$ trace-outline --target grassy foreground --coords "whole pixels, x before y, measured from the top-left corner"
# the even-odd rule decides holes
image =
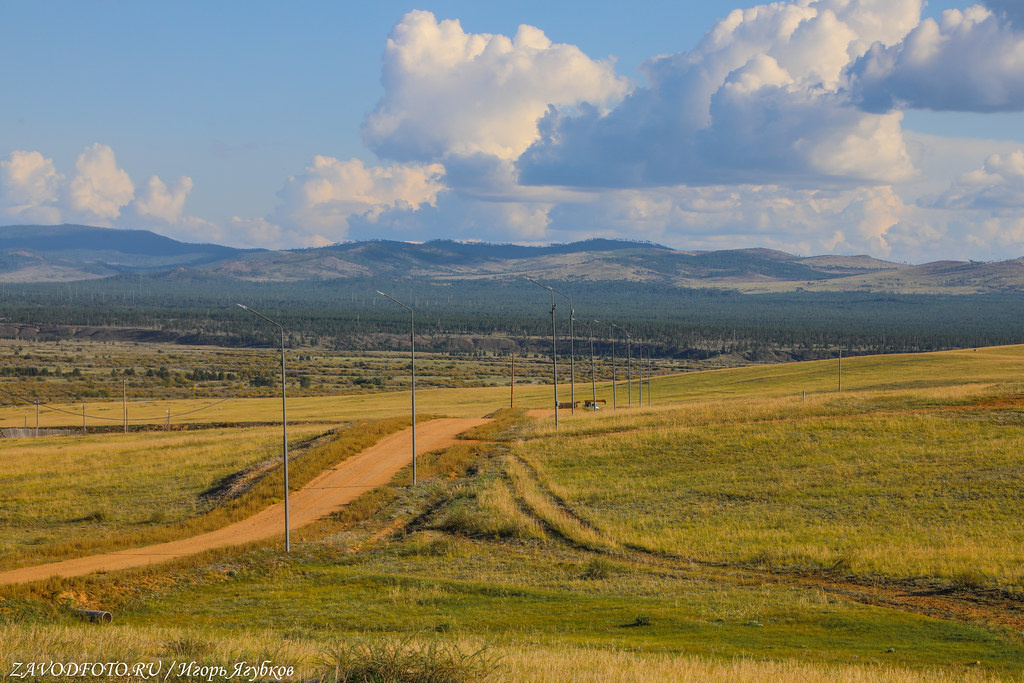
[[[420,459],[421,486],[410,487],[409,474],[296,534],[292,555],[286,555],[273,543],[222,551],[159,567],[0,589],[0,670],[8,675],[15,661],[84,658],[161,662],[193,661],[215,667],[264,660],[296,667],[296,676],[337,681],[390,671],[392,680],[1021,680],[1024,675],[1024,491],[1019,456],[1024,432],[1024,348],[1016,347],[940,354],[843,360],[843,393],[838,393],[836,362],[749,368],[655,379],[652,406],[562,417],[557,432],[551,419],[535,421],[514,410],[468,435],[480,439]],[[116,621],[106,626],[80,623],[73,607],[111,609]],[[153,474],[152,486],[170,488],[174,473]],[[451,411],[466,410],[464,394],[453,392]],[[24,516],[43,503],[21,502]],[[434,410],[445,412],[441,393]]]

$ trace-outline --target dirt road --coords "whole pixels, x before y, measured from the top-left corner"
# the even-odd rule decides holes
[[[0,585],[40,580],[55,576],[79,576],[100,571],[110,571],[152,564],[199,553],[214,548],[239,545],[284,534],[284,505],[280,502],[249,518],[214,531],[177,541],[7,571],[0,573]],[[295,530],[337,510],[363,493],[388,483],[399,470],[411,463],[411,428],[391,435],[357,455],[322,473],[300,490],[290,493],[290,529]],[[428,421],[417,425],[417,455],[452,445],[457,434],[485,422],[483,418],[447,418]]]

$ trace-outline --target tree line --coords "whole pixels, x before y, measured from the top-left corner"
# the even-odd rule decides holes
[[[187,343],[235,346],[271,346],[281,343],[277,330],[235,306],[242,302],[285,326],[287,346],[322,345],[337,349],[391,348],[409,335],[409,313],[375,293],[384,290],[415,308],[418,349],[439,351],[466,350],[458,340],[468,336],[508,338],[518,349],[543,348],[551,336],[550,294],[521,279],[459,281],[387,280],[367,278],[291,283],[246,282],[198,275],[184,278],[130,275],[102,280],[55,284],[5,284],[0,291],[0,335],[17,336],[17,325],[41,326],[56,339],[82,333],[80,328],[139,328]],[[596,320],[617,325],[661,356],[705,358],[721,354],[736,354],[751,360],[769,359],[782,351],[790,358],[813,359],[839,353],[895,353],[1016,343],[1022,340],[1018,315],[1024,295],[1009,293],[964,296],[883,294],[860,292],[804,292],[753,294],[707,289],[680,289],[665,283],[574,281],[548,283],[572,297],[577,322],[591,324]],[[612,343],[624,343],[625,332],[594,323],[596,352],[608,354]],[[558,297],[555,311],[558,336],[568,336],[569,301]],[[580,323],[575,335],[586,338],[588,330]]]

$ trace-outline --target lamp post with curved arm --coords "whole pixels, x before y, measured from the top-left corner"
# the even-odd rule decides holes
[[[414,487],[418,483],[417,472],[416,443],[416,398],[415,394],[416,388],[415,361],[414,322],[414,309],[391,296],[377,289],[377,293],[411,312],[410,313],[411,373],[411,385],[412,447],[413,483]]]
[[[557,338],[555,322],[555,313],[556,309],[555,296],[555,290],[530,278],[525,278],[530,282],[540,287],[549,291],[551,295],[551,310],[550,312],[552,324],[552,362],[553,374],[554,396],[555,424],[557,430],[558,427],[558,410],[557,371],[556,348]]]
[[[615,355],[615,338],[613,332],[610,337],[611,343],[612,371],[612,384],[613,406],[613,410],[617,410],[616,391],[616,378]],[[613,325],[609,323],[604,323],[597,320],[592,321],[596,324],[602,325],[611,331],[613,329]]]
[[[587,328],[589,339],[590,337],[592,388],[592,407],[595,411],[597,409],[596,388],[596,368],[594,346],[594,338],[593,327],[586,323],[581,322],[580,324]]]
[[[268,318],[245,305],[238,303],[238,307],[277,327],[280,331],[281,337],[281,382],[282,404],[283,454],[284,503],[285,552],[290,552],[289,496],[288,453],[287,420],[286,393],[285,344],[285,332],[283,326],[275,321]]]
[[[574,309],[572,297],[554,288],[549,288],[555,293],[561,296],[569,301],[570,311],[569,321],[570,325],[570,359],[571,395],[570,399],[571,405],[571,413],[574,414],[576,402],[574,396],[575,375],[574,370]]]
[[[611,324],[625,334],[627,338],[627,388],[628,406],[631,407],[632,403],[632,338],[630,333],[618,325]]]

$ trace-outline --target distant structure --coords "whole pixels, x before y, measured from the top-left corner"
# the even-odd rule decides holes
[[[80,430],[53,429],[18,428],[4,428],[0,430],[0,438],[28,438],[50,436],[61,436],[74,435],[84,433]]]

